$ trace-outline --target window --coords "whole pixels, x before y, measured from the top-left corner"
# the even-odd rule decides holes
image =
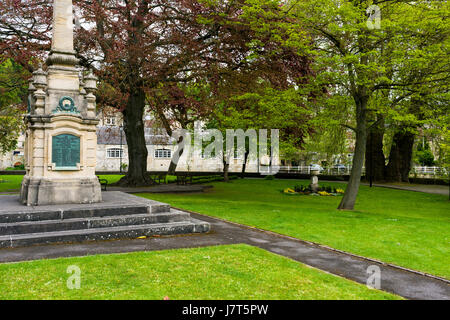
[[[114,126],[115,124],[115,119],[116,121],[115,117],[109,116],[107,118],[106,116],[105,122],[107,126]]]
[[[107,150],[107,157],[110,158],[122,158],[123,156],[123,150],[119,148],[112,148]]]
[[[165,149],[159,149],[155,150],[155,158],[171,158],[171,150]]]

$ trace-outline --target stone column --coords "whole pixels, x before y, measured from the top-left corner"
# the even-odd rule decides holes
[[[73,35],[73,11],[72,0],[54,0],[53,9],[53,33],[51,51],[47,63],[49,65],[60,65],[73,66],[78,63],[78,59],[76,59],[73,43],[74,36]]]
[[[47,63],[48,67],[45,71],[42,67],[33,73],[33,81],[30,86],[30,100],[29,113],[26,117],[27,131],[26,151],[27,171],[22,183],[21,196],[21,202],[29,206],[76,203],[96,203],[102,200],[100,185],[95,173],[97,141],[96,136],[96,126],[98,122],[95,111],[95,96],[97,79],[92,73],[87,76],[84,84],[80,78],[80,70],[73,46],[72,0],[54,0],[54,13],[52,47]]]
[[[72,0],[55,0],[53,7],[53,28],[52,51],[55,51],[72,53],[74,49],[73,46],[73,13]]]

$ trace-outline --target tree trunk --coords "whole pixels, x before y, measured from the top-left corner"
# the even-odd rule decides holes
[[[164,127],[169,137],[173,137],[173,131],[171,127],[170,123],[165,114],[162,110],[158,109],[157,113],[159,118],[163,124]],[[172,157],[171,162],[169,166],[167,174],[170,175],[176,175],[176,171],[178,164],[178,163],[175,159],[175,152]],[[178,155],[178,160],[180,159],[184,152],[184,148],[181,148],[183,140],[183,136],[180,136],[177,142],[180,149],[179,148]],[[186,128],[187,126],[180,121],[181,125],[182,123],[182,128]]]
[[[229,164],[226,160],[224,156],[223,161],[223,172],[224,180],[225,182],[229,182]]]
[[[243,180],[245,177],[246,166],[249,154],[249,150],[247,148],[244,155],[244,160],[242,168],[241,177]]]
[[[367,112],[366,106],[367,107],[368,97],[355,97],[356,107],[356,120],[357,124],[356,131],[356,138],[355,153],[354,153],[352,169],[346,191],[341,202],[337,208],[341,210],[353,210],[359,189],[361,179],[362,169],[364,162],[367,139],[367,126],[366,122]]]
[[[174,155],[169,166],[168,173],[166,174],[171,175],[175,175],[176,173],[176,169],[179,161],[184,152],[184,148],[182,148],[183,136],[180,136],[178,140],[178,147],[179,149],[177,150],[178,154],[178,161],[175,161],[175,152]]]
[[[376,125],[369,129],[367,140],[366,155],[365,160],[366,176],[366,180],[370,180],[371,176],[373,181],[381,181],[385,180],[385,162],[386,160],[383,151],[384,124],[384,121],[378,121]]]
[[[409,173],[411,169],[411,164],[413,149],[415,138],[415,127],[410,125],[404,125],[399,127],[399,130],[395,133],[392,144],[389,157],[389,162],[386,171],[386,178],[388,181],[399,182],[409,182]],[[407,110],[411,113],[417,116],[418,120],[423,120],[424,116],[420,109],[422,102],[420,98],[412,98],[410,108]]]
[[[411,162],[414,142],[415,138],[415,134],[407,130],[402,130],[395,133],[392,144],[389,157],[389,161],[388,165],[386,169],[386,180],[394,182],[409,182],[409,173],[411,169]]]
[[[128,155],[129,163],[127,175],[119,181],[119,185],[130,186],[145,186],[151,184],[151,180],[147,173],[147,163],[148,151],[146,145],[144,129],[143,116],[145,105],[145,95],[144,91],[140,89],[137,89],[131,93],[128,99],[126,108],[123,112],[124,127],[128,148]]]

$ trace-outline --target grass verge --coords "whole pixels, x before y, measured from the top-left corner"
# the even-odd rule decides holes
[[[0,264],[0,299],[161,299],[168,297],[175,300],[184,299],[284,299],[399,299],[399,297],[388,293],[369,289],[366,286],[313,269],[295,261],[273,254],[261,249],[245,245],[232,245],[206,248],[91,256],[76,258],[66,258],[7,264]],[[68,267],[75,265],[81,269],[79,290],[69,290],[66,284],[70,275],[66,271]]]

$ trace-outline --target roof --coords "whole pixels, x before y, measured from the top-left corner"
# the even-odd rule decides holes
[[[114,126],[98,126],[97,129],[97,144],[102,145],[127,145],[126,136],[122,128]],[[145,128],[145,139],[147,145],[171,145],[174,140],[167,135],[165,130],[161,129]]]

